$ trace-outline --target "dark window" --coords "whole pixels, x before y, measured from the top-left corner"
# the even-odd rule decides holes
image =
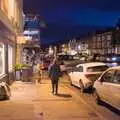
[[[102,76],[101,81],[104,82],[108,82],[112,83],[113,81],[115,70],[110,70],[108,71]]]
[[[108,66],[104,65],[105,66],[99,66],[89,67],[87,68],[87,72],[101,72],[106,70],[107,68],[108,70]]]
[[[119,83],[120,85],[120,70],[117,70],[115,75],[113,83],[114,82],[115,83]]]
[[[79,72],[83,72],[83,67],[81,66],[77,67],[79,68]]]
[[[79,72],[80,71],[78,67],[74,67],[73,70],[73,72]]]

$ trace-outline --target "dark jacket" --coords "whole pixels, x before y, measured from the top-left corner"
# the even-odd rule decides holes
[[[49,72],[49,76],[52,81],[53,82],[57,82],[59,80],[60,74],[61,74],[59,65],[55,64],[52,64],[50,67]]]

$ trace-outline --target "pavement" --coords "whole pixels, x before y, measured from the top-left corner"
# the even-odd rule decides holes
[[[34,82],[25,82],[17,81],[12,84],[11,88],[12,94],[10,100],[6,101],[0,101],[0,120],[103,120],[95,111],[84,103],[85,102],[81,100],[80,99],[78,104],[77,94],[76,96],[71,90],[66,87],[66,84],[68,84],[68,82],[65,77],[60,79],[60,81],[58,95],[52,95],[51,90],[51,84],[50,80],[46,77],[44,77],[41,84]]]

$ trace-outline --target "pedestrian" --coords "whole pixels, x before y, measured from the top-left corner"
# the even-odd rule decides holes
[[[57,60],[55,58],[53,61],[53,64],[50,65],[49,70],[49,76],[51,80],[52,88],[52,94],[53,94],[57,95],[58,93],[58,83],[60,75],[61,74],[60,67]]]
[[[41,65],[42,67],[41,63],[38,62],[37,66],[36,64],[37,77],[37,83],[41,83],[42,77],[42,69]]]

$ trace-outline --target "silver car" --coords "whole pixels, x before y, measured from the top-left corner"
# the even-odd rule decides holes
[[[102,100],[106,102],[119,110],[120,110],[120,66],[116,67],[112,67],[108,69],[100,76],[98,80],[95,81],[94,86],[95,89],[94,94],[93,94],[96,99],[96,100],[98,103]]]

